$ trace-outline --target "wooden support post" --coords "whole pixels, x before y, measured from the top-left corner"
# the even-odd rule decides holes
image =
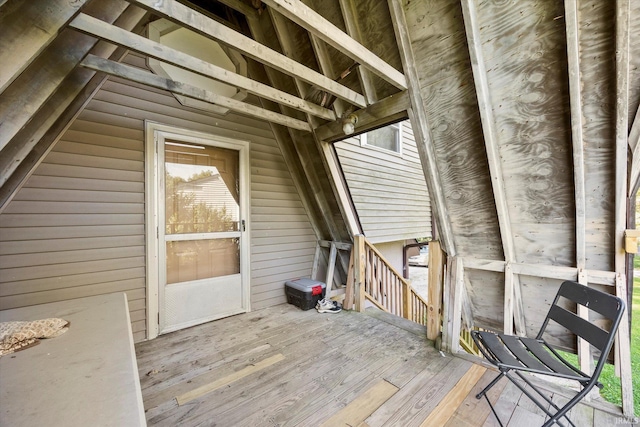
[[[464,272],[463,265],[461,257],[452,257],[448,265],[448,279],[445,285],[445,291],[444,318],[446,323],[443,327],[443,337],[442,342],[444,350],[454,354],[458,352],[460,348],[459,341],[460,341],[462,306],[462,291],[464,284],[464,280],[463,276]]]
[[[615,226],[614,235],[616,286],[616,294],[627,302],[626,264],[627,259],[624,247],[624,235],[627,223],[627,166],[628,138],[629,88],[630,53],[630,8],[631,0],[617,0],[616,5],[616,118],[615,161]],[[616,365],[620,371],[622,394],[622,406],[624,415],[630,417],[634,416],[633,392],[632,388],[629,331],[629,325],[628,321],[630,308],[629,307],[619,327],[616,339]]]
[[[331,241],[330,248],[330,252],[328,261],[327,265],[326,286],[326,295],[328,299],[330,297],[336,260],[337,254],[337,249],[335,243]]]
[[[366,260],[365,245],[365,236],[358,234],[354,236],[354,254],[353,261],[354,259],[355,299],[355,309],[359,312],[363,312],[365,307],[365,264]]]
[[[579,339],[577,344],[578,346],[578,354],[580,367],[583,372],[593,372],[593,359],[589,342],[583,339]],[[578,282],[583,285],[587,286],[588,282],[588,276],[585,270],[579,268],[578,273]],[[579,305],[577,306],[577,314],[582,318],[588,321],[589,308]],[[589,394],[584,398],[589,400]]]
[[[429,241],[428,282],[428,291],[427,334],[427,339],[432,340],[436,340],[441,330],[442,301],[443,276],[444,272],[443,253],[438,241]]]
[[[410,285],[406,282],[402,282],[402,294],[403,312],[403,316],[405,319],[412,320],[412,298],[411,289]]]
[[[318,241],[314,255],[313,266],[312,265],[311,279],[316,280],[317,280],[317,276],[318,272],[320,259],[321,249],[320,243]]]
[[[505,266],[504,278],[505,282],[504,291],[504,334],[513,334],[514,305],[514,275],[512,269],[511,263],[507,262]]]
[[[629,326],[629,315],[631,307],[627,306],[625,314],[620,323],[615,340],[616,365],[619,370],[619,374],[621,383],[622,399],[622,408],[625,416],[630,417],[634,417],[634,400],[632,379]],[[618,273],[616,276],[616,295],[626,301],[627,295],[625,274]]]
[[[343,308],[350,311],[353,307],[354,301],[354,276],[354,255],[355,251],[352,247],[350,254],[350,257],[348,269],[347,280],[345,292],[345,298],[343,302]]]

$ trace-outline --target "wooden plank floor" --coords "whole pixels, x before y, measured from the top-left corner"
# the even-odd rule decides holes
[[[149,426],[423,426],[491,426],[498,425],[485,400],[477,400],[474,396],[496,373],[461,358],[441,354],[426,340],[423,327],[376,312],[365,315],[353,312],[321,315],[314,310],[304,311],[285,304],[175,332],[137,345],[136,350],[146,416]],[[502,420],[513,426],[540,425],[545,418],[530,405],[518,390],[503,380],[489,394]],[[582,405],[571,413],[579,426],[621,425],[620,417]]]

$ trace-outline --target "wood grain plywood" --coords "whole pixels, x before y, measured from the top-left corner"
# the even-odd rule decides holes
[[[387,2],[376,0],[361,0],[355,2],[356,16],[357,21],[361,34],[361,43],[370,50],[394,68],[402,72],[402,66],[391,18]],[[373,80],[377,95],[379,99],[383,99],[399,90],[385,81],[372,73],[370,73]]]
[[[613,233],[614,224],[615,142],[615,10],[604,3],[594,0],[584,0],[579,2],[579,22],[580,64],[583,110],[583,124],[586,202],[586,268],[610,271],[614,269],[614,240],[601,237]]]
[[[460,4],[456,1],[433,0],[420,2],[405,2],[404,6],[410,36],[420,78],[420,88],[435,147],[436,155],[457,252],[463,256],[467,255],[492,259],[503,259],[503,254],[489,174],[470,62]]]
[[[570,134],[566,48],[562,5],[558,2],[511,1],[498,4],[487,2],[478,8],[483,49],[492,58],[486,61],[487,75],[497,132],[496,136],[502,161],[505,190],[513,234],[518,235],[534,232],[549,239],[543,240],[544,244],[533,250],[531,245],[515,242],[516,260],[522,262],[537,262],[546,264],[573,263],[575,258],[575,209]],[[504,41],[500,34],[507,34]]]

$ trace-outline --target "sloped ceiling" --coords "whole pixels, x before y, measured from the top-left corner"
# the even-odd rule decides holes
[[[616,273],[624,273],[623,231],[627,227],[626,198],[636,189],[640,170],[638,150],[640,90],[640,2],[600,0],[433,0],[202,0],[181,3],[144,1],[7,1],[0,4],[0,167],[2,171],[1,201],[5,203],[96,86],[93,70],[120,74],[117,62],[123,51],[93,31],[90,16],[137,35],[148,21],[164,16],[218,40],[217,21],[234,32],[221,42],[248,57],[250,78],[280,92],[253,92],[252,104],[238,106],[273,123],[274,130],[311,211],[317,212],[316,228],[322,237],[345,241],[357,228],[340,189],[339,166],[329,142],[342,137],[341,117],[353,111],[359,116],[356,133],[409,117],[414,128],[444,250],[462,262],[468,300],[477,326],[531,330],[542,315],[540,302],[553,296],[559,279],[574,278],[612,288]],[[135,41],[117,43],[139,50]],[[282,93],[293,96],[282,102]]]

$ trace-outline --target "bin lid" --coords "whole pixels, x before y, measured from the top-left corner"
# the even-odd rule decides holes
[[[286,286],[305,292],[311,292],[312,287],[320,286],[324,289],[326,289],[326,283],[322,282],[308,278],[299,278],[295,279],[285,282]]]

